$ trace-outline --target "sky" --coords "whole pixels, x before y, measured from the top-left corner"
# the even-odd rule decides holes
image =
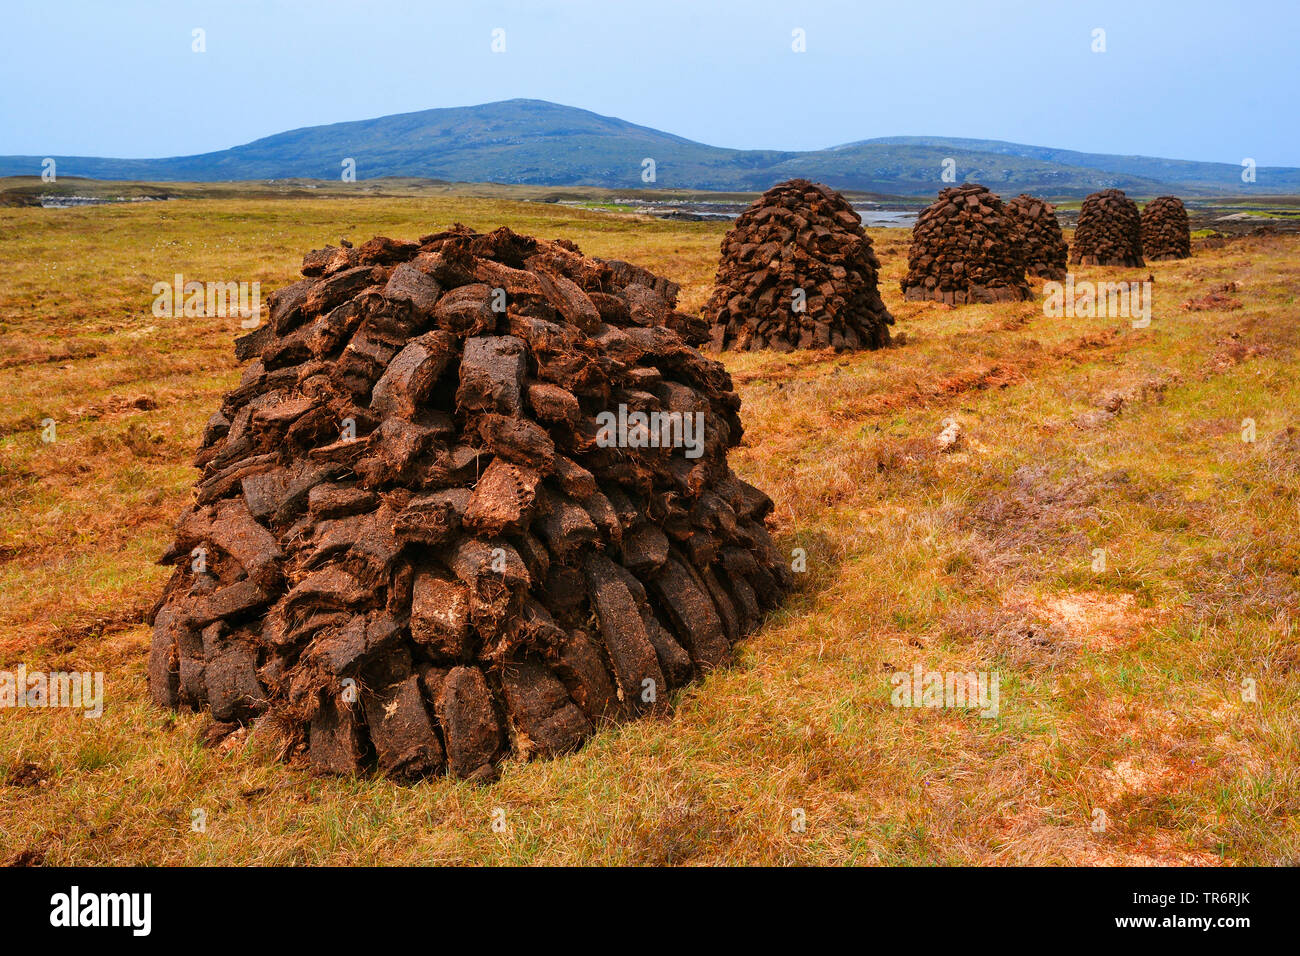
[[[5,28],[0,37],[0,154],[81,155],[144,159],[220,150],[289,129],[419,110],[527,97],[580,107],[721,147],[812,149],[881,136],[925,135],[985,138],[1079,150],[1239,163],[1248,156],[1262,166],[1300,166],[1300,2],[989,0],[810,0],[636,0],[511,0],[504,2],[169,0],[64,0],[58,3],[5,0]],[[194,30],[203,30],[205,52],[194,52]],[[492,50],[496,30],[504,31],[504,53]],[[805,51],[794,51],[801,30]]]

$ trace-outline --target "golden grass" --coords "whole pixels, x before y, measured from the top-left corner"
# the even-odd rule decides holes
[[[266,292],[292,279],[302,251],[342,237],[414,236],[457,222],[574,239],[588,253],[640,262],[683,283],[682,307],[698,309],[707,296],[723,224],[663,222],[548,205],[448,197],[427,199],[199,200],[61,210],[0,209],[0,250],[7,265],[0,316],[0,669],[104,670],[108,703],[100,720],[54,711],[0,710],[0,781],[28,762],[48,775],[38,787],[0,784],[0,857],[60,864],[709,863],[985,864],[990,863],[1294,863],[1300,860],[1297,649],[1300,489],[1296,308],[1300,242],[1287,238],[1242,240],[1184,262],[1155,264],[1155,321],[1140,331],[1122,319],[1046,319],[1037,303],[956,308],[900,301],[907,232],[873,230],[885,269],[884,293],[907,344],[873,354],[726,355],[742,399],[746,434],[733,466],[776,499],[779,542],[809,554],[801,591],[741,647],[736,663],[679,693],[672,719],[609,728],[564,760],[506,766],[500,783],[482,788],[440,779],[405,788],[379,778],[323,779],[274,759],[274,729],[257,726],[214,751],[197,743],[206,717],[157,711],[146,701],[144,616],[166,576],[155,564],[195,476],[188,462],[207,416],[239,374],[229,350],[236,320],[154,319],[150,285],[168,277],[262,281]],[[931,670],[997,670],[1001,679],[1001,716],[891,707],[889,675],[919,663]],[[1235,312],[1183,312],[1181,303],[1231,279],[1243,285]],[[963,445],[941,454],[932,441],[949,417],[963,424]],[[1081,269],[1081,278],[1145,278],[1115,270]],[[1116,415],[1095,415],[1114,392],[1126,399]],[[57,420],[57,442],[39,441],[44,418]],[[1245,417],[1257,421],[1256,443],[1240,440]],[[191,830],[193,810],[206,812],[206,833]],[[1255,681],[1257,701],[1242,700],[1244,679]],[[495,809],[505,810],[506,832],[491,829]],[[1096,548],[1106,550],[1106,570],[1091,570]],[[806,814],[806,833],[791,829],[795,809]]]

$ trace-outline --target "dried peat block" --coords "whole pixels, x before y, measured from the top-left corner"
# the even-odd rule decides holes
[[[797,348],[875,349],[889,344],[889,326],[894,321],[878,293],[879,263],[857,213],[843,196],[823,185],[796,178],[769,189],[742,214],[724,238],[713,293],[704,310],[710,325],[709,346],[713,351],[773,349],[784,352]]]
[[[943,189],[936,200],[920,214],[912,230],[907,273],[900,285],[907,301],[934,300],[950,305],[1019,301],[1032,298],[1025,274],[1025,252],[1019,228],[999,197],[980,184],[971,183]]]
[[[1069,264],[1132,267],[1144,266],[1141,233],[1141,218],[1136,204],[1120,189],[1108,189],[1088,195],[1082,203],[1070,253]]]
[[[1005,202],[1006,211],[1020,231],[1027,275],[1060,282],[1066,278],[1068,253],[1068,246],[1056,216],[1054,206],[1046,201],[1026,194],[1022,194]]]
[[[410,243],[377,238],[361,246],[317,249],[304,258],[303,280],[271,294],[267,324],[236,342],[245,373],[210,420],[194,463],[202,472],[163,561],[176,568],[155,609],[148,669],[151,697],[160,706],[205,709],[223,723],[274,714],[319,771],[351,774],[369,766],[402,780],[440,773],[490,781],[502,759],[555,756],[575,749],[604,722],[667,712],[670,691],[720,663],[790,587],[790,575],[765,526],[773,502],[730,472],[726,454],[742,439],[738,399],[725,368],[699,353],[704,324],[675,311],[676,285],[634,265],[585,257],[571,242],[537,240],[500,229],[485,236],[459,226]],[[614,435],[603,416],[620,409],[647,416],[698,416],[698,451]]]
[[[1189,258],[1191,254],[1190,224],[1184,204],[1180,198],[1173,196],[1163,196],[1150,201],[1143,207],[1141,215],[1141,246],[1143,255],[1146,259],[1156,261]]]

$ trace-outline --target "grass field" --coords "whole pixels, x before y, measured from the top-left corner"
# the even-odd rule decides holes
[[[1126,318],[1045,319],[1040,302],[956,308],[900,300],[908,232],[872,230],[902,345],[876,353],[725,356],[742,398],[746,437],[732,465],[775,499],[778,542],[809,555],[799,593],[742,646],[736,663],[677,694],[673,718],[608,728],[566,759],[506,766],[497,785],[320,778],[276,758],[272,730],[254,726],[213,750],[199,743],[208,717],[155,710],[146,695],[147,614],[168,572],[156,564],[196,476],[189,463],[207,417],[240,374],[230,350],[237,319],[154,319],[150,286],[177,273],[202,280],[260,280],[265,294],[295,276],[302,252],[345,237],[414,237],[455,222],[575,239],[586,253],[640,262],[683,283],[682,308],[703,306],[725,224],[664,222],[568,207],[453,196],[397,199],[202,199],[57,210],[0,208],[0,670],[104,671],[106,706],[99,720],[56,710],[0,710],[0,862],[63,864],[721,863],[874,864],[1300,864],[1300,429],[1300,237],[1247,238],[1139,273],[1080,268],[1079,279],[1155,278],[1153,323],[1135,330]],[[891,673],[926,670],[998,672],[1001,714],[891,707]],[[1188,312],[1181,305],[1231,281],[1231,307]],[[961,423],[963,442],[943,453],[934,440],[950,417]],[[56,441],[41,441],[44,419],[56,422]],[[1243,419],[1255,421],[1255,442],[1243,441]]]

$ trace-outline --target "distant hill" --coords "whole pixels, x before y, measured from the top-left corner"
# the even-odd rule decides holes
[[[992,141],[935,137],[881,137],[815,151],[739,150],[716,147],[588,111],[537,100],[517,99],[475,106],[429,110],[288,131],[226,150],[186,157],[135,159],[55,156],[59,175],[113,180],[207,182],[301,178],[339,180],[344,159],[354,159],[357,178],[405,177],[531,185],[642,188],[643,159],[654,159],[657,187],[759,192],[784,179],[802,176],[839,188],[905,196],[930,196],[944,185],[939,178],[944,159],[955,159],[957,181],[975,180],[1007,195],[1025,191],[1053,197],[1074,197],[1113,185],[1140,197],[1161,194],[1300,193],[1300,168],[1259,168],[1255,185],[1242,184],[1239,165],[1089,153]],[[43,156],[0,156],[0,176],[39,174]]]

